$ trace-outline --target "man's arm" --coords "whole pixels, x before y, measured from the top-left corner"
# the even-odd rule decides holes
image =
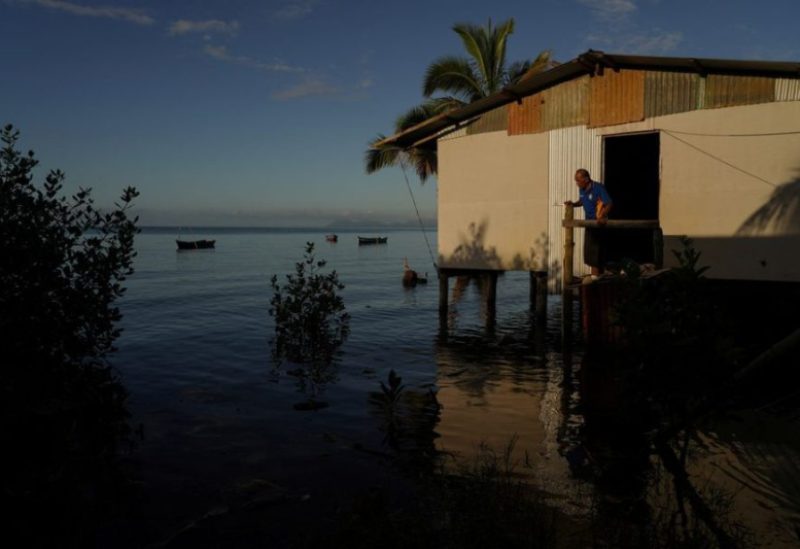
[[[568,200],[564,202],[564,205],[570,205],[576,207],[582,206],[582,203],[580,199],[576,201],[570,201]]]

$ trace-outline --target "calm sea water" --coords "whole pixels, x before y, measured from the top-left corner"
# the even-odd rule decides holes
[[[422,413],[411,444],[451,455],[453,463],[471,459],[481,444],[501,451],[513,440],[512,461],[563,511],[577,517],[596,512],[597,493],[607,489],[584,472],[583,464],[600,459],[593,452],[582,405],[581,372],[585,358],[578,348],[564,350],[559,342],[560,299],[551,296],[547,326],[533,326],[528,315],[528,274],[507,272],[498,283],[497,326],[490,334],[485,328],[478,286],[456,287],[446,341],[438,334],[437,282],[423,237],[418,231],[388,231],[388,245],[358,247],[355,233],[340,232],[338,244],[324,242],[324,231],[206,229],[181,237],[217,239],[217,249],[176,253],[174,231],[147,229],[137,238],[136,272],[121,303],[124,330],[114,362],[129,392],[133,421],[142,434],[135,456],[146,504],[135,522],[139,541],[164,540],[194,522],[227,509],[238,501],[275,496],[322,507],[367,488],[400,482],[388,456],[398,453],[398,445],[387,439],[385,420],[369,399],[392,369],[401,376],[407,392],[424,397],[434,391],[441,409],[434,415]],[[768,544],[796,544],[800,516],[800,445],[796,439],[798,420],[757,411],[708,427],[696,448],[691,473],[698,482],[721,487],[734,495],[734,514]],[[317,243],[317,255],[338,271],[351,321],[351,333],[334,368],[335,378],[324,386],[319,397],[330,406],[316,411],[296,411],[293,405],[308,399],[294,377],[272,366],[269,343],[273,328],[268,312],[270,275],[291,273],[308,240]],[[404,257],[419,273],[429,272],[431,283],[407,291],[400,284]]]

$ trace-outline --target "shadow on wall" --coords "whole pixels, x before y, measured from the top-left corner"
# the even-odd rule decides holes
[[[534,270],[547,270],[549,238],[547,234],[543,232],[535,242],[533,247],[529,248],[527,258],[520,253],[516,253],[510,260],[506,261],[498,254],[496,246],[491,246],[486,243],[489,221],[485,219],[478,223],[474,222],[469,224],[466,233],[460,234],[460,242],[451,255],[447,256],[443,254],[439,254],[439,263],[442,267],[454,269],[501,270],[515,270],[519,271]]]
[[[767,202],[756,210],[742,225],[737,232],[737,236],[755,236],[767,234],[800,234],[800,178],[791,182],[785,183],[776,188]]]
[[[479,223],[473,222],[469,224],[466,236],[460,235],[460,243],[449,257],[440,256],[440,263],[450,268],[462,268],[483,269],[502,270],[502,263],[495,246],[486,246],[486,235],[488,231],[488,220],[485,219]]]

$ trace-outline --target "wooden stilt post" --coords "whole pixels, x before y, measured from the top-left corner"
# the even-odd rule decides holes
[[[574,228],[571,226],[564,226],[564,253],[562,271],[562,294],[566,295],[569,291],[568,286],[572,284],[573,274],[574,238]],[[570,204],[565,204],[564,221],[572,221],[574,218],[574,207]]]
[[[663,260],[664,248],[663,233],[662,229],[659,227],[653,230],[653,242],[654,252],[653,256],[654,258],[653,262],[657,270],[663,268]]]
[[[548,279],[548,275],[546,271],[540,271],[535,273],[536,290],[535,301],[535,312],[537,320],[545,320],[547,316],[547,304],[548,290],[547,285]]]
[[[536,272],[534,271],[529,271],[529,306],[531,311],[536,311],[537,295],[537,289],[538,291]]]
[[[448,289],[448,274],[440,269],[438,272],[439,288],[439,314],[440,320],[444,319],[446,322],[448,311],[449,292]]]
[[[490,271],[486,277],[486,326],[488,331],[493,331],[495,326],[496,314],[496,294],[498,274],[497,271]]]

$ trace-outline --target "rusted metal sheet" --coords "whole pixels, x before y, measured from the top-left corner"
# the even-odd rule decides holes
[[[775,84],[775,101],[800,101],[800,78],[796,79],[776,79]]]
[[[590,80],[589,76],[585,76],[561,84],[542,92],[541,121],[542,128],[546,130],[563,128],[573,126],[588,124],[588,104]]]
[[[645,71],[625,70],[615,71],[607,68],[602,76],[598,75],[590,80],[589,127],[599,127],[640,121],[644,119],[644,89]]]
[[[542,96],[541,92],[522,99],[521,103],[513,103],[508,105],[508,135],[518,135],[542,132],[541,123],[541,116]]]
[[[483,133],[498,131],[507,130],[508,126],[508,111],[507,106],[503,106],[492,110],[484,114],[477,120],[468,126],[467,132],[469,135]]]
[[[771,102],[775,100],[775,79],[766,77],[718,75],[707,75],[706,80],[704,108],[714,108],[754,104]]]
[[[690,111],[702,108],[700,89],[700,76],[696,74],[673,72],[647,71],[645,78],[645,114],[647,118]]]
[[[602,151],[602,139],[597,131],[583,126],[577,126],[549,131],[549,157],[548,161],[549,179],[548,193],[550,202],[548,220],[548,287],[551,292],[558,294],[561,290],[561,267],[564,255],[564,237],[562,223],[564,212],[563,202],[567,200],[578,200],[578,191],[574,179],[575,171],[580,168],[588,169],[594,179],[600,179]],[[579,275],[589,274],[589,269],[583,262],[584,229],[575,229],[574,274]],[[575,219],[583,219],[583,208],[575,208]]]

